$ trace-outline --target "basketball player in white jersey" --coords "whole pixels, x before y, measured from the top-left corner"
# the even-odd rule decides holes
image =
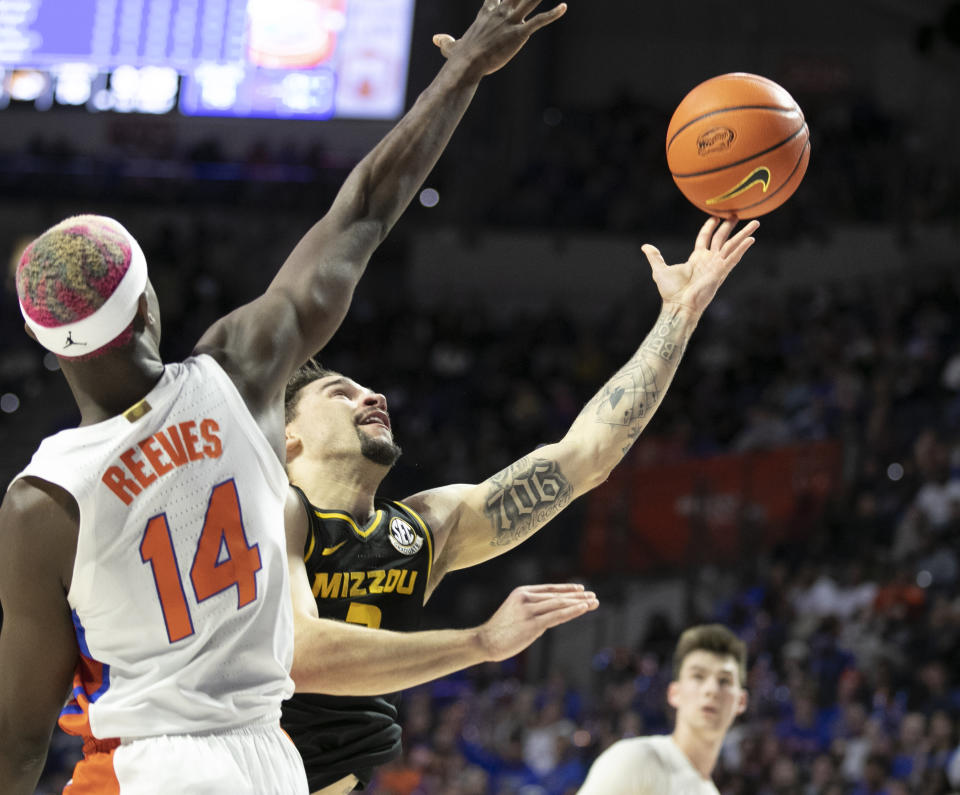
[[[578,795],[720,795],[711,778],[725,736],[736,717],[744,712],[747,706],[746,675],[746,646],[729,630],[719,624],[690,627],[680,637],[674,656],[674,678],[668,687],[667,701],[676,711],[675,729],[671,735],[641,737],[620,740],[604,751],[594,762]]]
[[[395,502],[378,498],[377,488],[401,452],[394,441],[385,397],[341,374],[308,365],[299,371],[287,388],[287,469],[299,496],[287,501],[291,572],[297,632],[324,617],[363,622],[389,630],[413,630],[427,600],[447,573],[482,563],[514,548],[542,528],[574,499],[604,482],[642,432],[662,401],[698,321],[721,284],[754,242],[755,220],[733,234],[737,221],[712,218],[703,223],[688,261],[668,267],[655,247],[643,246],[663,305],[659,318],[631,359],[588,402],[561,440],[540,447],[478,484],[443,484]],[[312,696],[315,692],[339,695],[307,671],[298,681],[297,695],[285,704],[283,725],[303,753],[314,795],[338,795],[366,785],[375,767],[400,754],[400,731],[395,704],[388,698],[342,701]],[[319,640],[334,637],[333,632],[298,645],[298,659],[310,663],[308,652],[330,659]],[[407,577],[408,589],[383,587],[390,577]],[[360,662],[369,652],[351,647],[349,659]],[[391,691],[371,690],[371,696]]]
[[[116,220],[82,215],[55,225],[26,248],[17,273],[18,298],[30,334],[56,355],[80,410],[81,424],[44,441],[28,466],[10,485],[0,509],[0,599],[5,613],[0,642],[0,793],[31,794],[44,764],[52,728],[67,696],[62,725],[83,737],[92,760],[66,789],[68,795],[156,793],[276,795],[307,792],[302,763],[278,724],[281,699],[290,694],[293,630],[283,530],[284,385],[296,368],[327,342],[342,320],[367,261],[433,166],[483,77],[505,65],[536,30],[562,16],[565,5],[526,19],[537,3],[528,0],[488,1],[462,38],[436,37],[447,63],[404,118],[353,170],[325,216],[301,239],[263,295],[218,321],[203,335],[187,361],[165,365],[159,354],[160,314],[143,255],[133,237]],[[343,687],[353,673],[346,667],[328,672]],[[559,596],[564,609],[582,597]]]

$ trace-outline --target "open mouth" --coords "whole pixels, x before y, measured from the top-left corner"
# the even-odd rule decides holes
[[[361,425],[378,425],[390,431],[390,421],[388,416],[385,412],[379,411],[374,411],[364,417],[358,424]]]

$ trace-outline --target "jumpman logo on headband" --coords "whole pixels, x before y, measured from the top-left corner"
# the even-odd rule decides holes
[[[86,346],[88,343],[74,341],[72,337],[72,331],[68,331],[66,341],[64,344],[64,348],[70,347],[75,345],[82,346]]]

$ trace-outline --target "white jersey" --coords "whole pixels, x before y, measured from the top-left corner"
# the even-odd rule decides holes
[[[618,741],[603,752],[594,762],[578,795],[683,795],[720,795],[712,780],[704,779],[669,735],[632,738]]]
[[[69,732],[102,739],[143,737],[220,730],[280,716],[280,702],[292,694],[293,621],[288,586],[283,518],[287,481],[283,468],[231,380],[212,357],[201,355],[166,367],[160,381],[141,402],[123,414],[93,425],[66,430],[44,440],[27,468],[16,477],[33,476],[55,484],[72,494],[80,509],[79,537],[68,598],[81,655],[71,700],[61,716],[61,726]]]

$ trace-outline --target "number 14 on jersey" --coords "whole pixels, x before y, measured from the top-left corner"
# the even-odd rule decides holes
[[[250,545],[245,534],[236,486],[232,479],[215,486],[212,491],[190,570],[190,580],[198,603],[236,586],[238,610],[256,600],[258,594],[256,576],[262,566],[258,545]],[[194,626],[176,556],[166,513],[152,517],[148,522],[140,546],[141,559],[151,567],[170,643],[175,643],[194,634]]]

